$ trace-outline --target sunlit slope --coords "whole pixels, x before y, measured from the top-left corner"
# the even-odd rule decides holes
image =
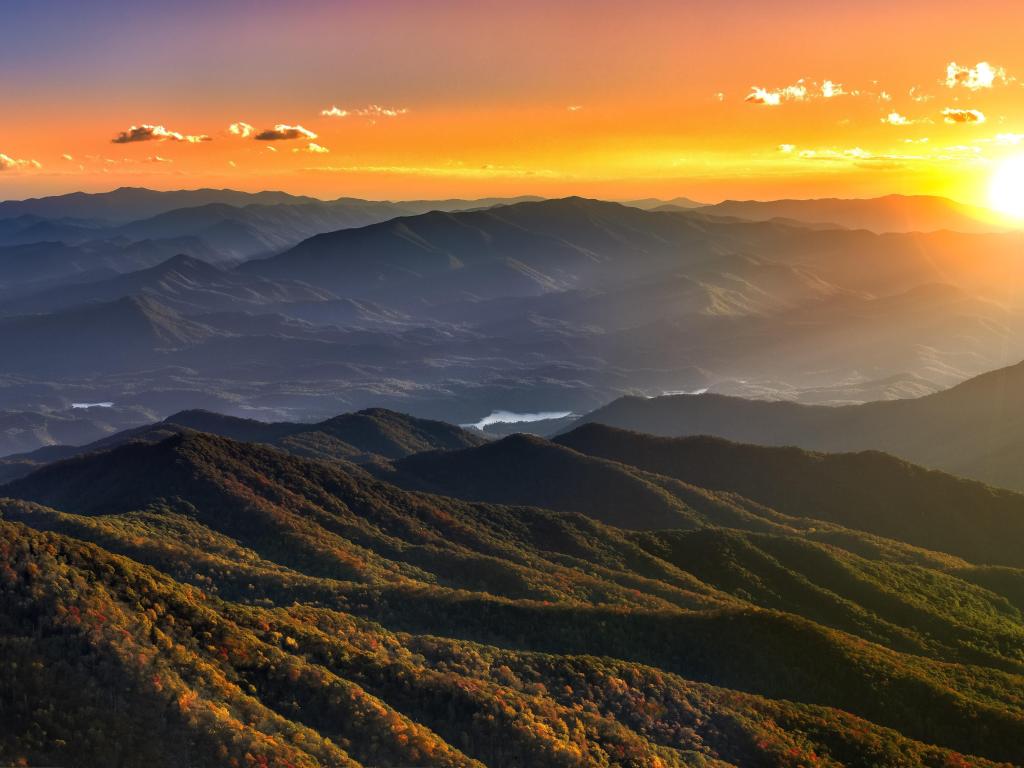
[[[1020,611],[1003,597],[957,577],[965,562],[826,524],[763,532],[711,524],[674,532],[627,532],[576,514],[468,502],[404,491],[356,472],[213,436],[188,433],[154,445],[135,444],[53,465],[0,491],[25,500],[5,502],[3,596],[4,675],[39,695],[34,716],[19,698],[7,699],[16,727],[4,730],[5,755],[67,761],[71,741],[84,764],[116,763],[129,748],[159,766],[189,759],[204,766],[264,757],[268,764],[485,765],[798,765],[812,759],[846,765],[984,763],[982,757],[1020,762],[1022,627]],[[167,708],[147,743],[116,739]],[[86,738],[77,738],[110,698],[114,686],[113,712]],[[785,516],[763,511],[778,527]],[[955,758],[947,748],[979,756]]]

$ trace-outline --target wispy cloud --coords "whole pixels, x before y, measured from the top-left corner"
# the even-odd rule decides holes
[[[919,86],[912,86],[908,92],[909,97],[914,101],[918,103],[923,103],[932,100],[934,96],[923,92]]]
[[[249,138],[255,131],[254,127],[247,123],[240,121],[231,124],[228,128],[228,132],[236,136],[243,138]]]
[[[123,144],[147,141],[169,141],[193,143],[207,142],[213,140],[207,135],[190,135],[168,130],[163,125],[154,125],[144,124],[140,126],[132,126],[129,130],[120,132],[111,142],[118,144]]]
[[[981,111],[974,109],[948,108],[943,110],[944,121],[948,124],[980,124],[986,122],[986,117]]]
[[[954,62],[950,62],[947,66],[947,72],[945,82],[946,86],[950,88],[961,86],[971,90],[990,89],[997,82],[1007,83],[1009,79],[1004,68],[994,66],[984,61],[979,63],[974,67],[961,66]]]
[[[254,139],[261,141],[274,141],[283,140],[306,139],[311,140],[317,138],[317,134],[299,125],[276,124],[272,129],[267,129],[255,134]]]
[[[367,118],[373,120],[380,118],[392,118],[407,114],[410,111],[406,108],[398,108],[386,107],[376,104],[372,104],[365,107],[348,109],[335,106],[320,111],[322,116],[339,118],[354,117]]]
[[[828,100],[843,96],[858,96],[863,94],[858,90],[849,90],[842,84],[829,79],[819,82],[802,78],[795,83],[780,88],[770,89],[759,86],[752,86],[751,92],[745,97],[745,102],[758,105],[769,106],[778,106],[785,102],[805,102],[821,99]]]
[[[154,155],[147,158],[147,162],[154,163],[168,164],[174,162],[171,159],[163,157],[159,155]]]
[[[293,148],[292,153],[307,152],[317,154],[325,154],[330,152],[329,149],[313,142],[311,142],[304,148]]]
[[[43,166],[37,160],[31,159],[16,159],[0,152],[0,171],[4,171],[30,169],[39,169]]]
[[[772,90],[757,86],[752,86],[752,90],[744,100],[748,103],[767,106],[778,106],[784,101],[804,101],[808,99],[808,89],[804,81],[800,80],[795,84]]]
[[[582,105],[570,105],[566,107],[569,112],[578,112],[582,110],[583,109]]]

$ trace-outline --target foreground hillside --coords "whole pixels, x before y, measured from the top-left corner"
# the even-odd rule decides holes
[[[130,443],[51,465],[0,489],[0,646],[0,761],[94,765],[770,766],[991,765],[989,761],[1024,762],[1024,633],[1019,570],[991,569],[831,523],[787,515],[731,493],[713,492],[637,470],[618,488],[651,500],[659,487],[677,522],[671,530],[630,531],[602,524],[586,514],[470,502],[398,489],[353,466],[292,457],[276,449],[188,431],[155,443]],[[491,446],[473,449],[482,470]]]

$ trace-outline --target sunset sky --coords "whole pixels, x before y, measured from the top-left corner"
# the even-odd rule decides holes
[[[113,187],[278,189],[324,197],[399,198],[528,194],[618,198],[687,196],[711,202],[727,197],[760,198],[935,193],[986,205],[991,176],[1007,159],[1024,154],[1024,2],[798,2],[794,0],[519,2],[394,0],[355,2],[135,2],[34,0],[5,4],[0,69],[0,199]]]

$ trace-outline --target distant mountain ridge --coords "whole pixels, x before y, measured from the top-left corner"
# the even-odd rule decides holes
[[[779,401],[759,401],[711,394],[673,396],[648,399],[627,396],[583,417],[578,424],[594,423],[662,436],[713,435],[740,442],[767,445],[792,445],[811,450],[832,451],[881,450],[920,464],[1011,489],[1024,489],[1024,362],[975,377],[950,389],[917,398],[838,407],[809,406]]]
[[[488,440],[480,435],[443,422],[415,417],[381,408],[370,408],[358,412],[342,414],[317,423],[270,422],[222,414],[200,409],[181,411],[161,421],[111,434],[96,441],[82,445],[53,445],[0,459],[0,483],[21,477],[46,464],[76,456],[105,451],[127,443],[152,443],[186,431],[197,431],[241,441],[270,445],[297,456],[329,460],[372,461],[383,459],[400,459],[416,453],[439,450],[454,450],[484,445]]]
[[[728,216],[758,221],[777,219],[788,219],[815,224],[831,224],[854,229],[867,229],[877,233],[904,232],[930,232],[944,230],[973,233],[1003,231],[1007,226],[996,223],[994,214],[988,210],[955,202],[945,197],[890,195],[885,197],[857,199],[824,199],[757,201],[727,200],[721,203],[700,207],[699,213]]]

